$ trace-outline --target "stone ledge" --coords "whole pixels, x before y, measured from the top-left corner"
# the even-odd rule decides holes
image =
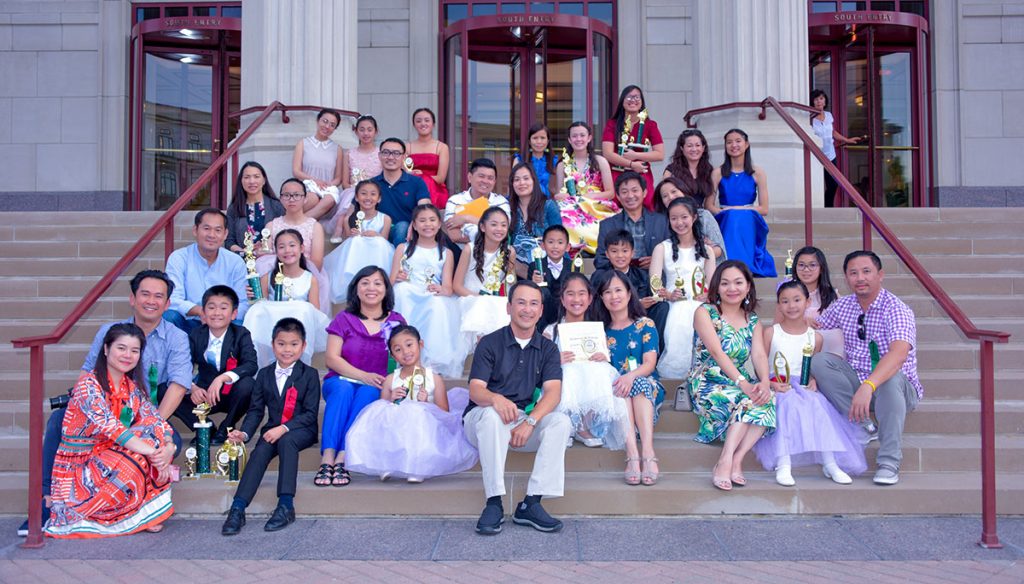
[[[120,211],[126,208],[127,193],[123,191],[47,191],[45,192],[0,192],[0,212],[31,212],[54,211]]]

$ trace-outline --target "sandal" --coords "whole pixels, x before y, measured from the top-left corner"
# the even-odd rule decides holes
[[[313,484],[318,487],[325,487],[331,485],[334,477],[334,467],[329,464],[321,464],[314,478]]]
[[[624,473],[624,478],[627,485],[636,486],[641,483],[641,474],[639,471],[639,463],[638,465],[638,470],[632,473],[629,469],[629,465],[634,462],[638,463],[642,460],[638,458],[628,458],[627,456],[626,461],[627,467]]]
[[[712,482],[715,487],[721,490],[726,491],[731,491],[733,487],[732,481],[727,478],[720,478],[715,475],[719,466],[716,464],[713,470]]]
[[[163,524],[153,525],[155,526],[148,527],[144,530],[149,533],[158,533],[162,532],[165,526]]]
[[[741,487],[746,485],[747,481],[742,473],[733,473],[730,478],[731,482],[737,486]]]
[[[651,464],[658,462],[658,458],[654,457],[642,458],[645,469],[641,474],[642,484],[645,486],[652,486],[656,484],[658,480],[660,472],[656,470],[652,472],[648,470]]]
[[[348,470],[344,467],[342,463],[334,464],[334,475],[332,478],[331,485],[337,487],[342,487],[348,485],[351,481],[351,476]]]

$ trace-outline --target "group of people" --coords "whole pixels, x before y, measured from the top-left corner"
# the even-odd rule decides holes
[[[317,487],[345,487],[355,472],[414,483],[481,465],[486,502],[476,529],[480,534],[498,534],[504,521],[505,461],[509,449],[537,452],[525,498],[513,511],[512,522],[554,532],[563,525],[544,510],[541,498],[563,496],[565,449],[575,442],[625,451],[625,483],[654,486],[661,475],[652,437],[666,393],[662,378],[682,381],[675,401],[688,404],[700,420],[697,442],[724,442],[711,482],[722,491],[744,485],[743,460],[751,449],[781,485],[793,485],[792,467],[814,463],[839,484],[866,470],[863,450],[878,420],[878,485],[898,482],[903,421],[923,394],[916,372],[914,314],[882,286],[882,261],[870,251],[852,252],[842,266],[851,295],[838,297],[823,252],[809,247],[796,252],[793,275],[779,283],[773,327],[759,324],[754,277],[775,276],[775,263],[766,250],[766,173],[752,164],[747,135],[738,129],[726,133],[726,162],[713,169],[703,134],[684,131],[664,179],[655,186],[649,164],[661,158],[660,135],[645,111],[639,87],[624,90],[598,156],[586,124],[573,124],[568,135],[573,152],[553,166],[543,126],[531,130],[528,159],[513,166],[508,197],[495,193],[496,166],[483,158],[468,167],[469,190],[450,196],[444,187],[448,148],[431,137],[435,115],[424,108],[413,113],[416,141],[387,138],[375,147],[376,121],[365,115],[356,122],[359,146],[346,153],[325,145],[341,117],[327,110],[318,116],[317,134],[296,146],[294,172],[275,195],[259,163],[243,165],[229,213],[207,208],[195,214],[195,242],[171,254],[165,271],[141,271],[131,282],[132,318],[100,329],[66,409],[53,413],[47,426],[44,456],[47,534],[56,537],[90,537],[158,530],[173,510],[169,491],[182,439],[168,421],[173,415],[192,428],[199,404],[225,417],[213,431],[213,445],[256,442],[221,531],[229,536],[243,529],[246,511],[273,456],[278,458],[277,506],[264,529],[275,531],[293,522],[299,453],[320,441],[321,463],[312,480]],[[586,275],[581,253],[593,250],[595,272]],[[462,376],[471,353],[468,387],[447,387]],[[322,352],[328,370],[323,380],[311,361]],[[332,318],[332,304],[345,304]]]

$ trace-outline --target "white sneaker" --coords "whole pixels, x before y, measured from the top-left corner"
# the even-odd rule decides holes
[[[795,485],[795,481],[791,473],[791,466],[781,466],[776,469],[776,482],[781,485],[789,487]]]
[[[572,448],[574,444],[573,436],[571,435],[570,435],[567,440],[566,444],[566,448]]]
[[[823,465],[822,469],[825,477],[829,478],[834,482],[838,484],[850,484],[853,482],[851,477],[846,473],[840,469],[834,462],[833,464]]]

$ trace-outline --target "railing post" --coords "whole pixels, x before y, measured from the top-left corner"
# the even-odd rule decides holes
[[[995,453],[996,455],[994,409],[994,351],[993,340],[982,338],[980,350],[981,383],[980,388],[981,414],[981,454],[982,488],[982,514],[983,526],[981,538],[978,543],[982,547],[990,549],[998,549],[1003,547],[999,540],[997,533],[996,478]]]
[[[812,198],[811,179],[811,151],[805,143],[803,147],[804,161],[804,176],[805,204],[804,209],[805,231],[805,246],[813,246]]]
[[[28,507],[29,533],[22,547],[27,548],[39,548],[43,546],[42,525],[42,453],[43,431],[43,401],[44,345],[31,345],[30,350],[29,393],[30,406],[29,437],[29,474]]]
[[[863,211],[861,212],[862,218],[862,249],[869,251],[872,249],[872,228],[868,216]]]
[[[175,223],[174,218],[171,218],[165,226],[164,259],[165,263],[174,250],[175,241],[174,234]]]

